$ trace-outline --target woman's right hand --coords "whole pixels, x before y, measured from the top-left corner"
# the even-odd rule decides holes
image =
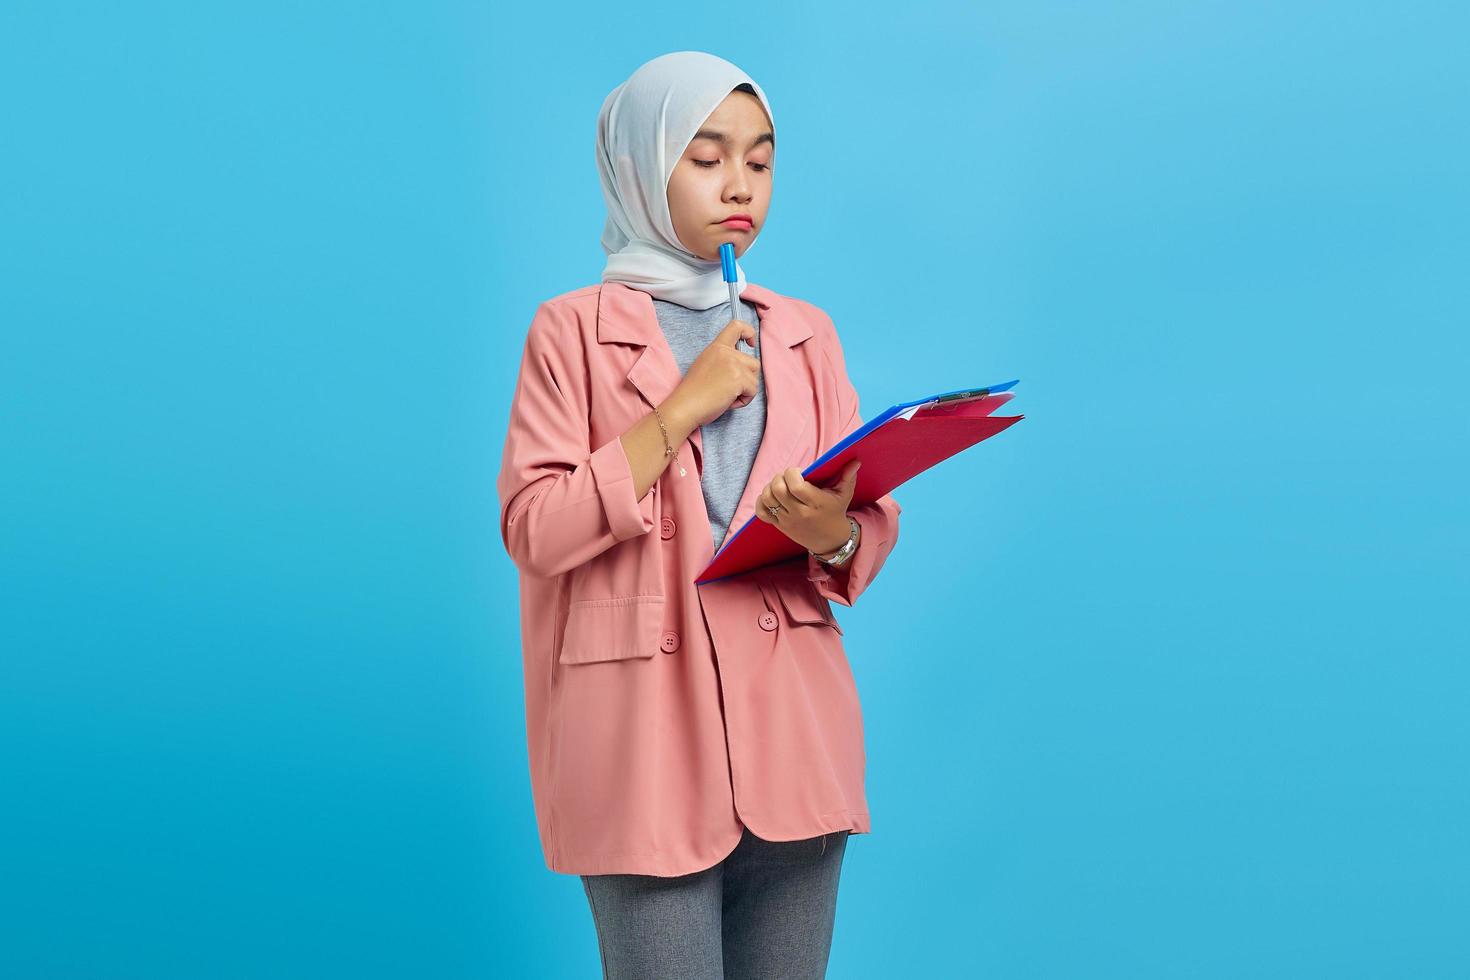
[[[741,338],[754,349],[756,332],[752,324],[733,319],[696,358],[669,400],[677,403],[678,410],[694,429],[723,415],[730,407],[743,407],[753,400],[758,390],[760,363],[757,357],[738,350],[735,345]]]

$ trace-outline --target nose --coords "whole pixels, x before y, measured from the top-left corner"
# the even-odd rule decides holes
[[[751,196],[746,173],[742,170],[737,171],[738,175],[732,178],[727,185],[726,198],[732,200],[742,202],[750,200]]]

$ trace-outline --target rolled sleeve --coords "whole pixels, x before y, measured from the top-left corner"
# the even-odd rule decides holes
[[[819,593],[831,600],[850,607],[874,579],[896,544],[900,507],[891,496],[885,495],[874,502],[850,510],[849,514],[861,527],[860,541],[852,556],[844,566],[835,569],[820,563],[813,554],[808,554],[808,577],[816,586]]]
[[[590,465],[611,534],[620,542],[651,531],[654,525],[654,492],[651,487],[641,501],[634,495],[634,478],[620,437],[611,440],[592,453]]]
[[[853,555],[843,568],[833,569],[818,562],[814,556],[808,556],[808,576],[823,596],[850,607],[879,573],[898,540],[901,508],[890,494],[884,494],[871,502],[850,508],[848,512],[861,526],[861,538]],[[859,396],[848,375],[844,351],[831,318],[824,313],[822,337],[837,395],[836,413],[841,420],[838,429],[841,438],[845,438],[863,425]]]
[[[571,320],[545,303],[538,310],[527,337],[511,411],[497,486],[501,504],[501,535],[511,558],[524,572],[543,577],[560,576],[621,542],[650,531],[655,524],[656,490],[651,487],[641,500],[635,498],[633,474],[619,434],[593,449],[585,382],[588,372],[579,344],[570,340]]]

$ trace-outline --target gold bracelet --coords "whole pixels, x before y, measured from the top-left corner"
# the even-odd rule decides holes
[[[678,467],[678,472],[681,477],[686,475],[686,471],[677,457],[675,449],[671,446],[667,429],[664,420],[658,407],[654,406],[653,410],[662,433],[665,444],[665,453],[666,457],[675,456],[675,462]]]

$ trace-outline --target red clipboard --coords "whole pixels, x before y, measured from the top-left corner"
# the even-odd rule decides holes
[[[913,477],[1020,421],[1025,415],[995,416],[994,412],[1014,397],[1013,393],[996,389],[1014,386],[1014,382],[977,390],[984,393],[945,401],[945,394],[892,407],[845,438],[802,472],[804,480],[827,486],[853,458],[862,461],[850,507],[870,503]],[[778,527],[753,516],[738,530],[694,581],[702,584],[807,554],[805,548],[785,535]]]

